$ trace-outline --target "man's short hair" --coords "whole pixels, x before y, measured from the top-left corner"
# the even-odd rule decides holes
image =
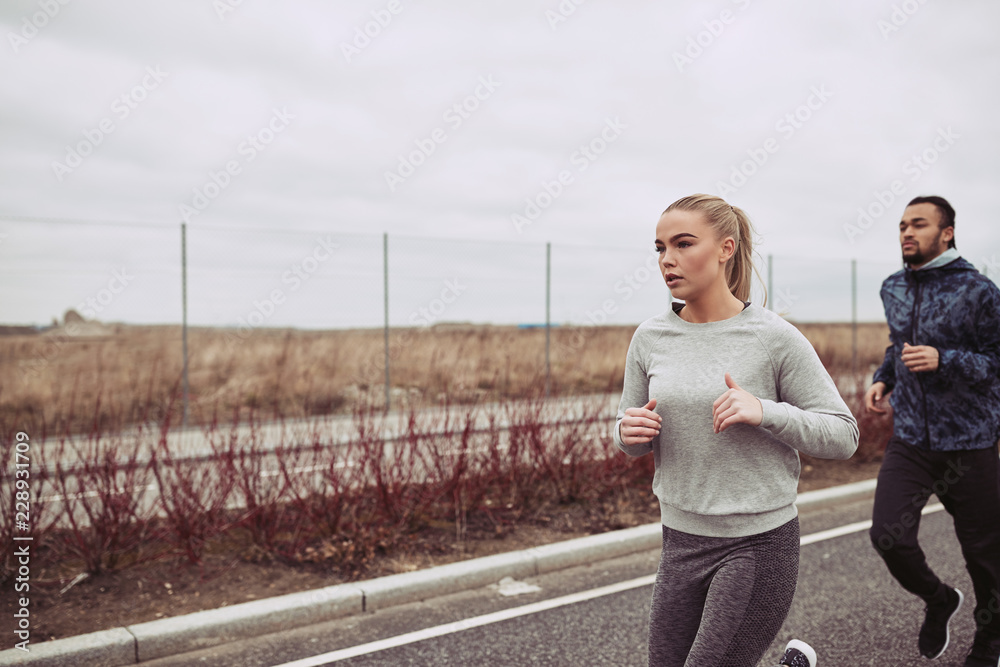
[[[955,224],[955,211],[948,201],[939,196],[918,196],[911,200],[907,205],[908,206],[924,203],[929,203],[935,206],[941,215],[941,219],[939,227],[942,229],[950,226],[954,228]],[[956,248],[954,237],[949,241],[948,248]]]

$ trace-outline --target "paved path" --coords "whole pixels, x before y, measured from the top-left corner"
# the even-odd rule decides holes
[[[581,565],[517,579],[530,592],[509,596],[495,583],[376,610],[310,626],[294,628],[178,656],[142,663],[155,667],[207,664],[219,667],[317,667],[321,665],[644,665],[650,583],[658,557],[658,549],[648,548],[609,560],[596,557]],[[799,636],[817,648],[823,667],[860,666],[922,667],[929,663],[916,654],[915,641],[923,606],[899,588],[869,545],[865,525],[871,510],[871,498],[854,495],[835,503],[823,502],[803,509],[801,516],[803,540],[798,592],[785,626],[761,665],[773,664],[787,639]],[[928,547],[931,563],[947,579],[964,590],[971,590],[948,514],[934,510],[923,518],[922,541]],[[961,666],[972,636],[971,604],[966,606],[956,619],[952,645],[936,667]]]
[[[40,442],[32,442],[33,455],[50,469],[58,459],[72,467],[83,454],[92,459],[92,453],[113,450],[123,458],[132,454],[137,461],[148,461],[151,448],[159,444],[162,439],[174,458],[180,460],[199,459],[213,456],[218,446],[234,439],[241,443],[252,443],[263,451],[270,451],[281,445],[285,447],[342,444],[357,437],[359,421],[352,415],[330,415],[311,418],[235,425],[224,423],[213,429],[198,427],[170,429],[164,438],[154,426],[130,430],[121,435],[93,438],[79,435],[66,438],[50,438]],[[519,400],[477,405],[455,405],[424,408],[414,412],[412,428],[410,424],[410,412],[372,413],[370,424],[376,435],[390,442],[411,430],[421,433],[430,434],[463,429],[467,415],[471,415],[474,429],[488,429],[492,425],[506,429],[517,416],[537,412],[541,421],[547,423],[597,416],[604,419],[613,419],[617,410],[620,394],[597,394],[535,401]]]
[[[510,424],[536,421],[548,425],[564,424],[571,427],[587,423],[586,441],[599,442],[600,436],[610,433],[620,396],[612,393],[533,402],[522,400],[473,406],[452,406],[428,408],[410,413],[375,414],[363,420],[351,416],[329,416],[273,423],[230,425],[214,429],[174,429],[162,436],[151,430],[134,431],[116,437],[52,439],[32,444],[34,490],[45,507],[45,517],[60,517],[58,525],[68,525],[67,507],[71,507],[78,525],[88,525],[89,518],[82,504],[99,502],[96,484],[108,481],[83,474],[77,479],[83,463],[97,461],[100,452],[112,452],[121,467],[116,474],[117,484],[138,499],[138,514],[159,513],[161,491],[154,476],[145,466],[155,448],[160,460],[183,466],[189,479],[214,479],[218,471],[218,455],[230,447],[239,452],[263,453],[259,461],[262,489],[282,484],[281,462],[289,466],[293,475],[310,476],[313,484],[319,484],[331,465],[326,453],[330,449],[335,470],[355,467],[358,454],[347,445],[358,441],[361,428],[369,442],[386,442],[386,456],[391,458],[394,447],[416,433],[422,444],[450,434],[461,434],[471,419],[472,447],[506,446]],[[54,471],[57,463],[63,468],[62,484],[53,483],[57,475],[41,476],[41,470]],[[238,493],[233,493],[226,509],[240,508],[244,504]],[[309,454],[318,448],[323,453],[319,462]],[[96,468],[98,476],[105,474],[103,466]],[[495,444],[489,435],[499,433]],[[454,453],[446,449],[437,454]]]

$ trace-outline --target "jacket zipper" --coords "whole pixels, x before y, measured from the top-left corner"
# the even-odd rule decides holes
[[[917,290],[914,310],[915,314],[911,324],[911,331],[912,345],[917,345],[917,336],[919,329],[919,322],[922,292],[922,282],[917,278]],[[923,376],[918,374],[917,377],[918,385],[921,391],[924,414],[925,436],[928,448],[932,449],[929,429],[928,408],[926,393],[923,384]]]

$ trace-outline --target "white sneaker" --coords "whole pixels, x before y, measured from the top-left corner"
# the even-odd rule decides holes
[[[783,656],[779,664],[791,667],[816,667],[817,663],[817,657],[813,648],[804,642],[794,639],[788,642]]]

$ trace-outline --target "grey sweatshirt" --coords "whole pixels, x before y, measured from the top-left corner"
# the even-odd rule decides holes
[[[659,500],[663,525],[690,534],[719,537],[738,537],[766,532],[794,518],[800,464],[798,452],[821,458],[847,459],[856,451],[859,434],[857,423],[810,343],[794,326],[771,312],[753,304],[728,320],[697,324],[684,321],[673,309],[642,323],[634,333],[627,355],[623,390],[613,440],[626,453],[635,457],[653,452],[655,468],[652,489]],[[713,431],[713,402],[728,389],[724,376],[727,371],[741,388],[759,398],[764,411],[761,425],[735,424],[717,435]],[[644,406],[651,397],[657,399],[656,411],[662,418],[661,433],[649,443],[627,446],[621,442],[620,427],[626,408]]]

